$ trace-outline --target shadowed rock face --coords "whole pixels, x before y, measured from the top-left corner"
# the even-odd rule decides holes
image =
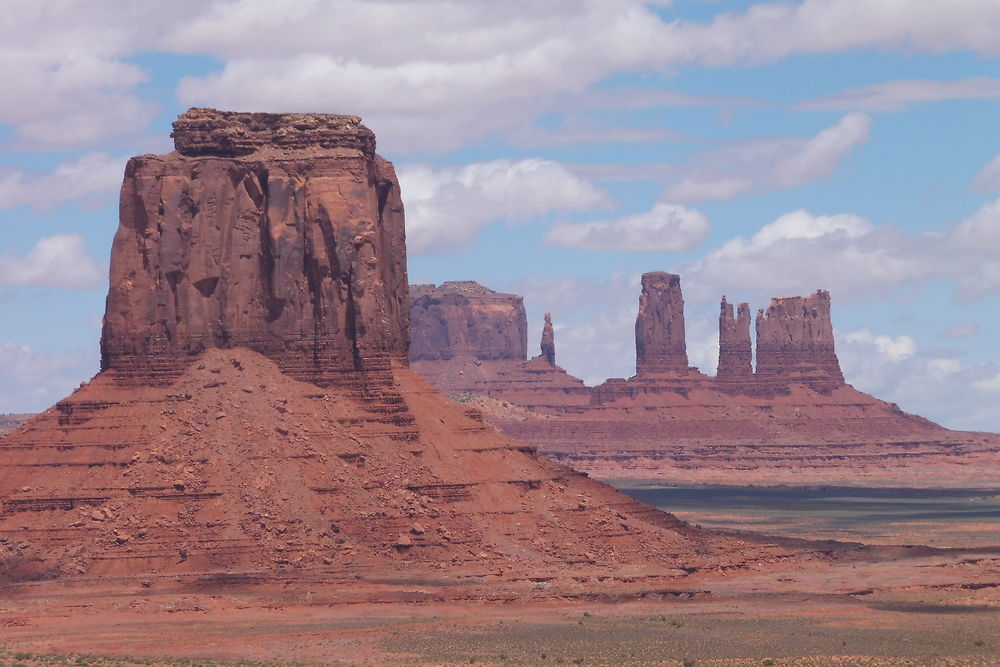
[[[759,310],[756,322],[757,346],[757,378],[762,381],[779,377],[784,382],[800,382],[818,391],[829,391],[845,383],[834,348],[834,336],[831,321],[829,291],[819,290],[808,297],[782,297],[773,299],[766,312]]]
[[[554,332],[550,313],[545,313],[543,330],[541,338],[541,353],[544,359],[551,365],[555,365],[555,355]]]
[[[678,275],[660,272],[651,272],[642,275],[642,288],[636,325],[637,374],[688,371],[688,359],[686,351],[683,299]]]
[[[393,166],[375,154],[375,137],[356,117],[313,114],[257,114],[191,109],[174,123],[175,152],[162,156],[147,155],[130,159],[121,192],[120,223],[112,249],[109,292],[102,339],[102,370],[114,370],[122,378],[141,378],[143,382],[169,382],[181,372],[192,357],[207,348],[247,347],[275,360],[286,374],[318,384],[331,384],[351,373],[385,371],[392,360],[406,360],[409,319],[403,210]]]
[[[752,348],[750,336],[750,309],[748,303],[740,303],[734,317],[733,305],[728,303],[724,295],[721,302],[721,309],[719,325],[719,353],[717,377],[721,379],[742,378],[752,377],[753,373],[752,362]]]
[[[412,339],[410,350],[410,360],[447,360],[460,357],[474,357],[481,360],[525,360],[527,356],[527,322],[522,297],[493,291],[473,281],[453,281],[437,287],[433,285],[411,285],[411,305]]]

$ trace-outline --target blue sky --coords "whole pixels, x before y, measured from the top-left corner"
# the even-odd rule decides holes
[[[691,362],[714,373],[719,296],[765,308],[770,297],[831,290],[838,350],[849,383],[954,428],[1000,430],[1000,66],[1000,4],[994,0],[907,3],[896,0],[813,0],[757,3],[698,0],[646,3],[632,0],[464,1],[133,2],[5,2],[0,69],[5,91],[0,118],[0,413],[42,410],[95,373],[110,243],[117,224],[117,191],[128,155],[170,151],[170,122],[191,105],[254,111],[307,111],[360,114],[378,136],[379,151],[398,166],[407,214],[412,282],[476,279],[495,289],[525,294],[533,338],[546,310],[554,314],[559,364],[592,383],[633,372],[633,327],[641,272],[666,269],[683,275]]]

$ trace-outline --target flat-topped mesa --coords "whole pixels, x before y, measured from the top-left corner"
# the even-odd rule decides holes
[[[749,304],[744,302],[739,304],[734,315],[733,305],[728,303],[724,295],[721,301],[721,309],[719,323],[719,352],[717,376],[720,380],[729,380],[753,377],[752,360],[752,347],[750,335],[751,314]]]
[[[283,152],[309,150],[317,154],[325,152],[342,153],[353,150],[368,156],[375,156],[375,134],[362,124],[360,116],[321,114],[290,114],[233,112],[202,108],[191,108],[174,122],[172,136],[177,152],[185,156],[243,157],[259,152],[268,153],[274,156]]]
[[[680,283],[680,276],[662,272],[643,273],[639,308],[635,329],[635,337],[637,357],[636,368],[638,375],[653,373],[687,373],[689,369],[685,338],[684,305]]]
[[[542,357],[551,365],[555,365],[555,354],[554,331],[550,313],[545,313],[543,331],[542,331],[540,348]]]
[[[804,384],[817,391],[829,392],[845,383],[835,351],[833,330],[831,320],[829,291],[819,290],[808,297],[782,297],[773,299],[766,312],[759,310],[756,322],[757,344],[756,358],[757,362],[756,378],[785,384],[793,382]]]
[[[452,281],[439,285],[415,285],[411,287],[411,309],[412,337],[409,356],[412,361],[447,360],[460,357],[473,357],[480,360],[510,360],[523,361],[527,359],[527,320],[522,297],[511,294],[498,293],[473,281]]]
[[[112,248],[109,292],[102,336],[102,370],[113,370],[122,381],[159,384],[171,381],[203,349],[245,347],[271,357],[287,375],[318,384],[367,381],[397,361],[406,363],[409,321],[403,206],[393,166],[375,154],[374,136],[356,117],[313,114],[263,114],[191,109],[174,123],[175,152],[162,156],[147,155],[130,159],[121,190],[120,223]]]

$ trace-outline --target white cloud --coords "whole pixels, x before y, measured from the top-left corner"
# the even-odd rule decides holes
[[[1000,191],[1000,154],[999,154],[979,172],[975,178],[974,183],[974,188],[978,191],[985,194]]]
[[[918,103],[949,100],[978,99],[993,99],[1000,98],[1000,79],[988,78],[973,78],[953,81],[919,80],[903,80],[886,82],[849,89],[825,97],[803,101],[797,104],[796,108],[807,110],[888,111],[903,111]]]
[[[61,163],[50,173],[40,174],[18,169],[0,169],[0,210],[27,204],[38,210],[50,210],[67,201],[92,198],[100,201],[121,186],[126,158],[115,157],[102,153],[89,153],[78,158]]]
[[[849,214],[826,216],[798,210],[783,215],[773,222],[763,226],[751,238],[735,237],[691,264],[684,271],[693,287],[692,293],[702,298],[710,298],[737,289],[761,298],[778,293],[808,293],[817,288],[831,289],[838,297],[864,299],[884,295],[887,289],[900,284],[929,277],[946,267],[926,261],[935,247],[930,238],[903,234],[892,226],[877,227],[865,219]]]
[[[486,0],[306,0],[285,6],[261,0],[180,0],[168,3],[111,1],[41,3],[9,0],[0,29],[0,74],[7,93],[0,102],[0,123],[12,125],[19,140],[32,147],[82,146],[143,130],[157,109],[136,92],[148,74],[129,59],[139,53],[209,54],[223,62],[220,71],[184,79],[177,91],[182,102],[253,110],[304,110],[359,113],[395,152],[448,150],[481,137],[523,128],[542,111],[565,107],[567,99],[620,72],[657,71],[669,73],[688,65],[724,66],[770,62],[800,53],[826,53],[871,48],[935,52],[969,50],[986,55],[997,54],[1000,10],[994,0],[910,3],[893,0],[806,0],[796,5],[781,2],[757,3],[745,11],[719,13],[709,22],[665,20],[642,0],[569,0],[493,2]],[[702,104],[679,93],[666,104]]]
[[[315,1],[280,9],[259,0],[239,0],[214,4],[166,27],[161,49],[213,54],[226,62],[219,72],[183,80],[177,91],[183,103],[278,111],[292,108],[360,113],[393,151],[447,150],[479,137],[521,129],[541,112],[565,105],[565,96],[579,95],[592,85],[620,71],[672,71],[691,64],[718,66],[771,62],[798,53],[824,53],[869,48],[930,51],[971,50],[992,54],[999,50],[994,36],[1000,29],[1000,11],[993,0],[967,0],[955,3],[922,3],[919,8],[894,0],[807,0],[798,5],[762,2],[741,13],[720,13],[709,22],[664,21],[640,0],[553,1],[544,3],[429,0],[425,2],[337,2],[335,9]],[[667,103],[692,103],[681,97]],[[269,39],[256,39],[265,28]]]
[[[43,238],[22,258],[5,255],[0,256],[0,285],[11,286],[26,286],[81,289],[92,289],[100,286],[106,277],[87,250],[84,238],[81,234],[61,234]]]
[[[707,217],[699,211],[674,204],[659,202],[650,211],[626,216],[613,220],[578,223],[565,223],[554,225],[547,238],[548,243],[564,247],[599,250],[679,252],[688,250],[700,244],[707,236],[710,229],[710,223]]]
[[[80,382],[89,378],[97,371],[98,351],[74,352],[51,354],[38,350],[30,345],[0,342],[0,413],[26,413],[42,411],[68,395]]]
[[[470,242],[483,226],[502,219],[511,222],[525,221],[557,211],[587,210],[610,206],[610,198],[600,189],[572,174],[560,164],[539,158],[532,158],[518,161],[499,160],[454,167],[436,168],[420,164],[399,165],[398,173],[406,205],[408,250],[414,253],[443,250]]]
[[[834,125],[824,129],[809,139],[753,140],[694,156],[692,165],[685,169],[678,181],[667,186],[662,195],[663,199],[681,203],[729,199],[749,191],[761,192],[775,189],[790,188],[828,176],[841,161],[850,154],[851,150],[867,141],[872,120],[864,114],[852,113],[843,117]]]
[[[902,335],[895,338],[884,334],[874,335],[867,329],[862,329],[845,334],[844,339],[850,343],[863,343],[873,346],[881,356],[891,362],[897,363],[913,357],[917,352],[917,345],[915,340],[907,335]]]

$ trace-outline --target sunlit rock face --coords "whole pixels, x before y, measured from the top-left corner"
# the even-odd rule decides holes
[[[284,373],[319,384],[332,384],[361,371],[375,376],[395,360],[406,361],[409,332],[409,307],[403,213],[398,184],[392,165],[375,154],[375,135],[357,117],[316,114],[267,114],[191,109],[174,123],[175,151],[163,156],[145,155],[129,160],[121,192],[120,223],[112,249],[109,292],[102,341],[102,370],[115,370],[121,379],[168,382],[181,373],[190,359],[207,348],[247,347],[276,361]]]

